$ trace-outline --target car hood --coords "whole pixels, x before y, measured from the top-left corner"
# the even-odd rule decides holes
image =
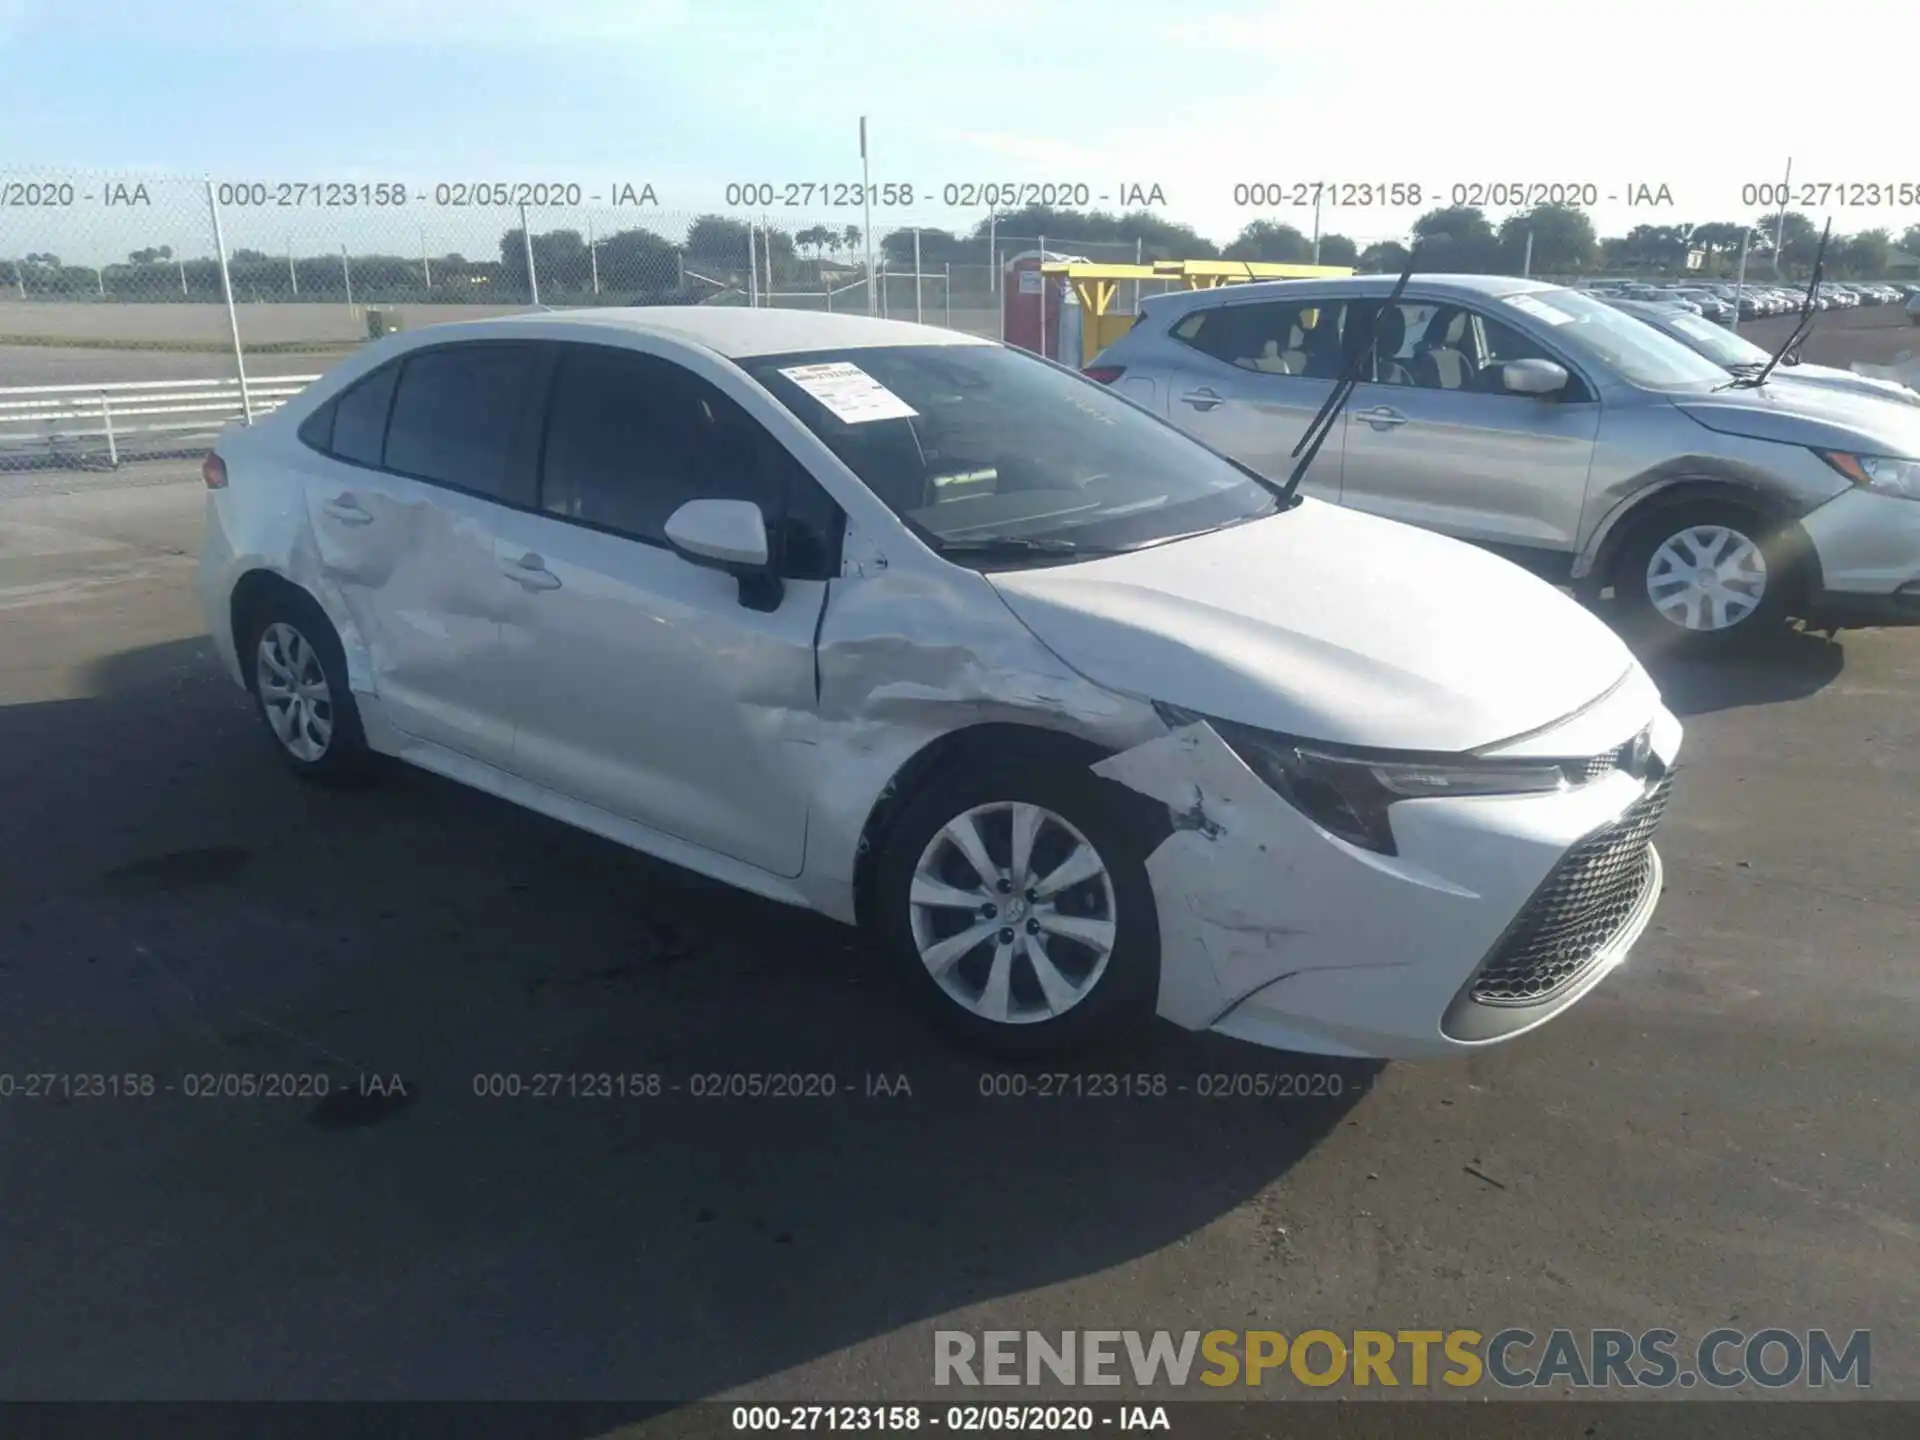
[[[1889,399],[1899,403],[1920,406],[1920,392],[1896,381],[1869,376],[1836,367],[1803,363],[1776,369],[1774,378],[1836,390],[1855,393],[1871,398]]]
[[[988,578],[1018,617],[1059,656],[1098,684],[1204,714],[1323,742],[1409,750],[1464,752],[1546,727],[1606,694],[1638,665],[1619,638],[1579,604],[1520,567],[1477,548],[1401,524],[1309,500],[1289,512],[1190,539],[1072,565],[991,573]]]
[[[1920,407],[1897,404],[1873,395],[1810,383],[1775,383],[1756,388],[1729,390],[1675,400],[1678,409],[1709,430],[1765,441],[1907,458],[1920,458]]]

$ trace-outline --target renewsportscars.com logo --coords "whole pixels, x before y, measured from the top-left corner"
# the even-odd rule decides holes
[[[1790,1387],[1866,1389],[1871,1385],[1871,1331],[1853,1330],[1841,1342],[1825,1329],[1713,1330],[1691,1344],[1669,1329],[1532,1330],[1516,1326],[1485,1335],[1478,1330],[1232,1331],[935,1331],[933,1380],[937,1386],[1164,1386],[1255,1387],[1278,1385],[1426,1388],[1431,1386],[1580,1389]]]

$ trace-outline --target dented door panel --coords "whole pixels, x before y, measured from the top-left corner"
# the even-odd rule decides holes
[[[814,687],[813,641],[826,582],[789,580],[779,609],[765,614],[741,605],[735,578],[694,565],[667,549],[548,516],[515,512],[504,521],[497,554],[501,586],[510,592],[501,639],[515,729],[513,769],[521,777],[607,811],[781,876],[798,875],[805,843]],[[509,578],[531,556],[548,578],[528,582]]]
[[[495,519],[503,509],[491,502],[410,479],[328,462],[308,473],[305,486],[320,586],[342,608],[364,647],[370,686],[389,722],[410,736],[452,748],[491,764],[505,765],[511,756],[512,726],[505,706],[501,662],[501,617],[515,587],[500,574],[495,559]]]

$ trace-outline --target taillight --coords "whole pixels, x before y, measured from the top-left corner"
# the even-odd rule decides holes
[[[1091,365],[1083,368],[1083,374],[1103,384],[1111,384],[1124,373],[1126,367],[1109,365]]]
[[[224,461],[215,453],[210,452],[203,461],[201,471],[206,487],[211,490],[228,488],[228,475]]]

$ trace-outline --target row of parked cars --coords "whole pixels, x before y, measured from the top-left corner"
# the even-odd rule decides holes
[[[1720,324],[1798,312],[1805,301],[1805,290],[1772,285],[1715,283],[1598,281],[1585,288],[1603,298],[1673,306]],[[1889,304],[1908,304],[1910,314],[1916,314],[1912,304],[1920,292],[1920,284],[1885,282],[1824,282],[1815,300],[1815,310],[1822,311]]]

